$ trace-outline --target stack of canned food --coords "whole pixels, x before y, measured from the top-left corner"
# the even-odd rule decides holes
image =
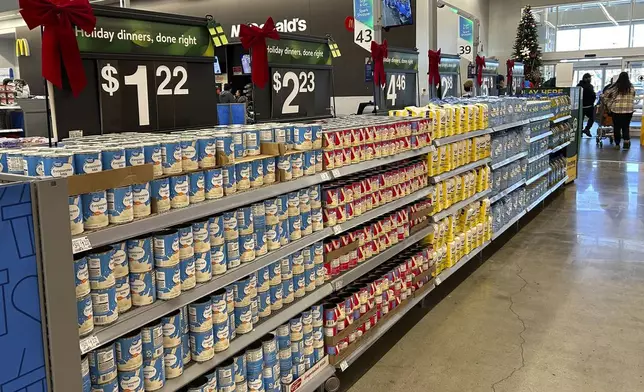
[[[428,276],[414,285],[413,278],[423,272],[428,270],[434,263],[431,247],[416,245],[395,257],[344,289],[333,297],[327,298],[324,304],[324,333],[327,340],[326,350],[328,355],[335,356],[340,354],[381,321],[394,309],[412,297],[413,292],[423,286],[432,277]],[[348,336],[336,342],[332,338],[351,326],[352,330]],[[377,309],[371,316],[367,315],[372,309]],[[360,323],[353,329],[355,323]]]
[[[366,261],[409,237],[411,228],[427,219],[427,215],[417,219],[410,218],[415,212],[423,210],[431,206],[431,200],[423,200],[407,206],[389,214],[375,219],[370,222],[339,236],[329,238],[324,241],[324,254],[328,255],[357,241],[357,248],[332,258],[328,257],[325,261],[325,279],[330,280]]]
[[[468,139],[440,146],[436,150],[429,153],[428,159],[430,163],[429,170],[429,176],[435,176],[456,169],[464,165],[490,157],[491,151],[491,139],[490,135],[485,135]]]
[[[158,232],[147,236],[138,237],[76,255],[74,260],[79,332],[81,336],[90,333],[96,325],[107,325],[117,320],[119,313],[124,313],[133,306],[139,307],[149,305],[158,299],[167,300],[178,297],[182,292],[194,288],[197,283],[204,283],[244,263],[250,262],[293,241],[323,229],[320,185],[309,187],[205,219]],[[321,262],[322,248],[319,244],[317,251],[320,267],[319,272],[311,272],[310,281],[318,273],[323,278]],[[297,277],[306,271],[296,271]]]
[[[431,137],[437,139],[471,132],[488,128],[490,116],[490,106],[488,102],[480,99],[473,100],[453,99],[448,102],[442,101],[434,101],[424,107],[408,107],[403,110],[393,110],[389,112],[389,116],[404,117],[416,117],[428,119]]]
[[[491,144],[491,153],[492,163],[497,163],[514,156],[522,152],[527,151],[529,144],[529,134],[525,127],[523,128],[519,128],[498,132],[492,135]]]
[[[458,262],[461,258],[491,239],[492,231],[492,218],[490,215],[490,204],[489,199],[485,199],[479,202],[474,202],[463,208],[455,214],[447,217],[441,220],[433,225],[434,231],[426,238],[427,242],[433,245],[434,255],[437,265],[437,274],[449,268]]]
[[[492,191],[491,195],[495,195],[505,190],[525,178],[528,165],[528,160],[524,158],[519,161],[513,162],[497,169],[492,172]]]
[[[326,184],[322,188],[324,226],[329,227],[344,223],[373,209],[411,194],[428,186],[427,172],[427,161],[423,158],[417,158],[381,168],[368,170],[358,175],[351,176],[341,180]]]
[[[432,198],[434,201],[434,213],[439,212],[450,207],[454,204],[472,197],[477,193],[484,191],[490,188],[491,180],[491,169],[487,166],[483,166],[473,170],[460,174],[442,181],[435,186]]]
[[[557,147],[562,144],[575,138],[574,132],[572,129],[572,125],[570,121],[559,123],[552,126],[553,135],[550,138],[549,144],[551,148]]]
[[[527,165],[526,175],[526,179],[529,179],[543,172],[549,168],[549,156],[545,156],[532,162]]]
[[[540,120],[542,121],[532,122],[522,127],[527,130],[529,137],[533,137],[538,136],[547,132],[550,130],[550,120]]]
[[[527,190],[533,188],[533,183],[527,187],[522,187],[505,196],[493,205],[491,213],[493,219],[492,230],[493,233],[497,233],[516,216],[520,213],[524,211],[528,203],[527,196],[528,195]]]
[[[336,169],[353,164],[393,155],[403,152],[424,147],[431,144],[429,121],[416,119],[412,120],[401,120],[378,117],[354,117],[332,119],[326,122],[325,128],[322,132],[323,148],[323,165],[326,170]]]

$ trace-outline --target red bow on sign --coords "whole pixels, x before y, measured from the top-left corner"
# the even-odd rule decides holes
[[[480,87],[482,84],[482,73],[485,66],[485,57],[483,56],[477,56],[476,59],[476,64],[477,82]]]
[[[387,40],[385,39],[381,45],[372,40],[371,46],[371,50],[372,58],[374,66],[374,80],[376,84],[382,87],[386,84],[386,78],[384,68],[384,58],[388,56],[388,49]]]
[[[42,75],[55,86],[62,88],[61,58],[65,68],[73,94],[77,96],[86,87],[87,82],[74,30],[75,25],[87,33],[91,33],[95,29],[96,19],[88,0],[23,0],[19,0],[20,12],[30,30],[40,26],[44,27],[42,42]]]
[[[507,85],[510,86],[513,76],[513,70],[515,63],[515,61],[510,59],[506,61],[507,69]]]
[[[264,88],[269,79],[268,56],[266,38],[278,40],[280,39],[273,20],[270,16],[262,27],[243,25],[240,26],[240,38],[243,48],[252,50],[251,57],[251,78],[253,83],[260,88]]]
[[[432,86],[438,85],[440,82],[439,65],[441,61],[441,49],[437,50],[439,51],[428,50],[429,69],[428,73],[429,77],[429,85]]]

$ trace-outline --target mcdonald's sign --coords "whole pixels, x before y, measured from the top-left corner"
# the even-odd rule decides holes
[[[30,49],[29,44],[27,40],[23,38],[19,39],[16,39],[16,55],[17,57],[24,56],[30,56]]]

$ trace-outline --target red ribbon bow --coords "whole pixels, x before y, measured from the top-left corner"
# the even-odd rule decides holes
[[[515,65],[515,61],[510,59],[506,61],[507,69],[507,85],[510,86],[512,82],[513,74],[513,69]]]
[[[260,88],[264,88],[269,79],[268,56],[266,38],[277,40],[281,39],[275,27],[272,17],[269,17],[266,22],[261,28],[256,26],[241,25],[239,34],[242,45],[245,49],[251,49],[251,78],[253,83]]]
[[[374,80],[376,84],[382,87],[386,84],[386,78],[384,68],[384,58],[388,56],[388,48],[387,41],[388,40],[384,39],[381,45],[372,40],[371,47],[371,53],[374,66]]]
[[[56,86],[62,89],[61,57],[74,96],[78,96],[86,85],[87,81],[75,35],[74,26],[78,27],[87,33],[91,33],[95,29],[96,19],[88,0],[23,0],[19,0],[20,12],[30,30],[40,26],[44,27],[42,42],[42,76]]]
[[[439,65],[441,61],[441,49],[437,50],[439,51],[428,50],[429,69],[428,73],[429,77],[429,85],[432,86],[438,85],[440,82]]]
[[[476,64],[477,82],[480,87],[482,84],[482,73],[485,66],[485,57],[483,56],[478,56],[477,54],[476,60]]]

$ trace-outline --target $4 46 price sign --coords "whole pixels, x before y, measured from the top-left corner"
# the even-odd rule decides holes
[[[315,101],[316,79],[314,71],[298,70],[289,70],[275,69],[272,76],[273,98],[273,118],[278,118],[284,115],[298,115],[305,116],[309,113],[313,113]]]

